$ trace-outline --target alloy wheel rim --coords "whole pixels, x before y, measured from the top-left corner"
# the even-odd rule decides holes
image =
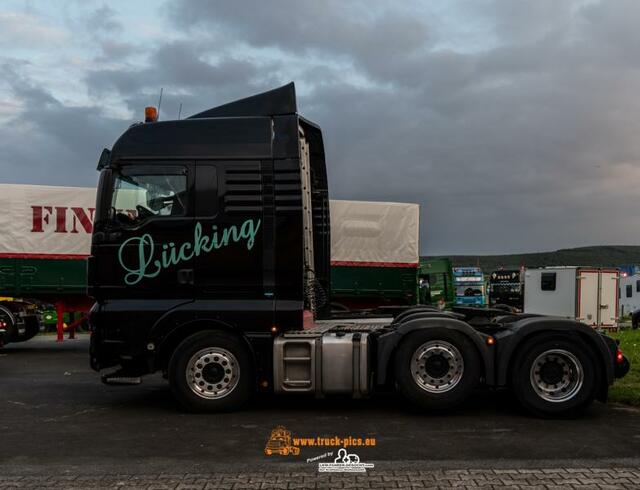
[[[464,362],[460,351],[450,342],[438,340],[434,340],[422,344],[413,354],[410,365],[414,382],[422,389],[430,393],[442,393],[450,391],[460,383],[464,372]]]
[[[540,354],[533,362],[530,371],[530,381],[534,390],[539,397],[548,402],[557,403],[565,402],[575,397],[582,388],[584,381],[584,370],[580,361],[573,353],[563,349],[551,349]]]
[[[240,367],[236,358],[231,352],[225,349],[216,347],[202,349],[191,356],[187,365],[186,376],[187,383],[189,387],[197,396],[209,400],[221,399],[230,394],[237,385],[240,375]]]

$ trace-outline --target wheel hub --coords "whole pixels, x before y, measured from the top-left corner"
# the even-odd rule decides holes
[[[441,354],[436,354],[428,357],[425,361],[425,370],[428,376],[435,378],[441,378],[447,374],[450,368],[448,360]]]
[[[444,393],[454,388],[461,381],[464,370],[464,364],[462,356],[459,350],[451,343],[444,341],[437,340],[427,342],[419,347],[413,354],[410,365],[413,379],[420,388],[431,393]]]
[[[218,383],[224,379],[225,371],[221,365],[217,363],[210,363],[205,365],[202,371],[202,377],[205,382],[209,383],[214,384]]]
[[[532,364],[530,372],[530,382],[537,395],[544,400],[555,403],[568,401],[578,394],[584,382],[584,371],[581,362],[573,353],[563,349],[551,349],[540,354]]]
[[[237,360],[232,353],[222,348],[213,347],[200,350],[191,357],[187,365],[186,375],[187,383],[191,390],[200,397],[207,399],[219,399],[229,394],[236,386],[238,382],[240,374],[240,368]]]
[[[558,361],[554,359],[544,363],[540,368],[540,377],[542,381],[548,384],[553,385],[560,383],[562,381],[564,374],[564,368]]]

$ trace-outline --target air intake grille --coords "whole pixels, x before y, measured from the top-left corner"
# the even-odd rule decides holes
[[[232,168],[227,167],[225,174],[225,184],[224,205],[225,213],[230,214],[237,214],[251,212],[262,213],[262,181],[259,162],[235,163]]]

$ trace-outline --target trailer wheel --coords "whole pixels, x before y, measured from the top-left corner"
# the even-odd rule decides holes
[[[212,412],[233,410],[242,406],[252,394],[254,383],[254,378],[251,358],[247,348],[240,339],[224,332],[209,331],[196,333],[182,341],[175,350],[169,362],[168,375],[171,391],[179,403],[188,411],[203,412]]]
[[[18,334],[16,325],[14,320],[14,316],[9,309],[1,305],[0,306],[0,320],[4,324],[4,328],[6,332],[4,338],[0,339],[5,343],[15,342]]]
[[[451,408],[461,404],[472,392],[479,382],[481,371],[481,361],[478,352],[470,339],[460,332],[439,328],[416,331],[408,335],[401,343],[395,355],[395,374],[398,387],[404,396],[420,407],[439,410]]]
[[[578,338],[567,339],[559,337],[553,338],[547,337],[542,339],[538,337],[525,344],[518,355],[512,375],[511,386],[517,398],[523,407],[534,415],[546,417],[568,417],[577,415],[587,407],[594,399],[597,385],[597,375],[594,361],[587,346]]]

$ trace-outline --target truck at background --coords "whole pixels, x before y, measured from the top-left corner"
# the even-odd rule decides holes
[[[95,189],[90,188],[0,184],[0,205],[4,211],[0,215],[0,229],[3,235],[0,243],[0,309],[1,321],[7,324],[4,343],[24,341],[36,335],[42,326],[42,311],[54,307],[60,314],[61,319],[65,311],[80,319],[83,312],[88,312],[92,302],[86,293],[86,258],[89,254],[95,201]]]
[[[549,267],[536,269],[526,269],[524,281],[524,313],[547,315],[577,320],[594,328],[617,329],[618,315],[619,273],[618,269],[608,269],[585,267]]]
[[[442,308],[442,306],[449,308],[454,305],[455,296],[455,292],[453,284],[453,271],[451,259],[446,258],[420,259],[419,284],[419,304],[428,305],[436,305]]]
[[[448,312],[421,305],[396,314],[332,313],[330,306],[331,257],[329,188],[321,128],[298,114],[294,85],[290,85],[217,107],[182,120],[157,121],[157,111],[148,108],[144,123],[131,125],[98,160],[100,174],[88,272],[89,293],[97,300],[90,313],[91,330],[90,362],[106,384],[139,383],[143,375],[160,371],[168,380],[172,393],[185,409],[193,411],[235,410],[243,406],[256,391],[293,395],[364,397],[377,390],[397,388],[409,401],[424,409],[450,409],[464,402],[480,386],[511,389],[524,407],[537,415],[566,415],[580,412],[595,399],[606,400],[609,385],[628,371],[628,362],[614,340],[575,320],[507,314],[500,310],[460,307]],[[135,209],[122,213],[123,201],[131,192],[137,196]]]
[[[478,267],[453,267],[453,284],[455,291],[455,304],[462,306],[482,306],[486,305],[486,289],[484,277],[482,270]]]
[[[524,298],[523,269],[501,269],[492,272],[489,276],[488,294],[490,307],[501,306],[506,306],[514,309],[518,311],[523,311]]]
[[[92,302],[87,296],[86,258],[90,252],[90,242],[95,206],[95,188],[1,184],[0,189],[0,203],[7,211],[2,224],[6,239],[0,245],[0,296],[0,315],[6,324],[5,343],[27,340],[40,330],[32,320],[36,314],[42,317],[39,327],[57,327],[57,308],[63,312],[63,327],[74,324],[88,311]],[[331,233],[332,244],[331,305],[340,310],[393,306],[404,307],[419,304],[436,304],[442,295],[451,304],[450,265],[445,259],[418,260],[419,207],[415,204],[331,200],[330,205],[333,218]],[[122,203],[135,210],[136,202]],[[435,284],[432,297],[428,285]]]
[[[632,314],[634,312],[640,310],[640,272],[632,275],[621,275],[619,289],[619,309],[618,313],[620,317]]]

